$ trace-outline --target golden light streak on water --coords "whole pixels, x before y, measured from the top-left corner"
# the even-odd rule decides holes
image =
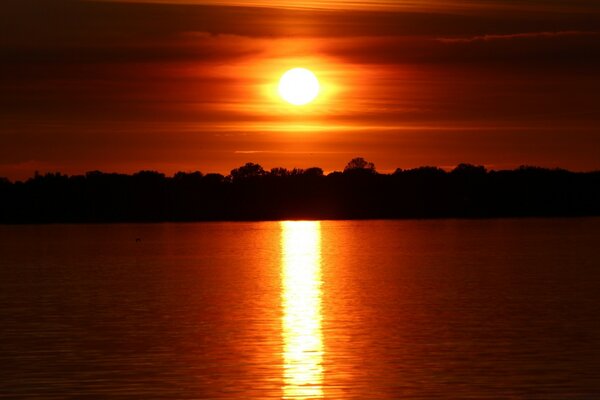
[[[284,352],[283,391],[285,399],[306,399],[323,397],[323,342],[321,326],[322,317],[321,312],[321,235],[320,222],[308,221],[285,221],[281,223],[282,233],[281,237],[282,259],[282,282],[283,328]]]

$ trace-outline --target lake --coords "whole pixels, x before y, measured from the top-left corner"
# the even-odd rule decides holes
[[[302,399],[495,398],[583,399],[600,398],[600,218],[557,219],[358,221],[0,226],[0,398],[30,398],[257,399],[278,398]]]

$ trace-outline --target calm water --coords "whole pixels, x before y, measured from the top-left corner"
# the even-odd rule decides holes
[[[600,399],[600,219],[530,219],[470,221],[350,221],[115,225],[0,226],[0,398],[144,398],[149,399],[288,398],[374,399],[383,398],[491,398]]]

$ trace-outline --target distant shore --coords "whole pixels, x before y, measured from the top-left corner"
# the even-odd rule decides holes
[[[38,174],[22,183],[0,178],[0,224],[42,223],[165,222],[275,220],[304,219],[379,219],[548,217],[600,216],[600,171],[584,173],[525,166],[514,170],[490,171],[480,166],[461,164],[450,172],[434,167],[423,167],[386,174],[379,174],[372,164],[356,158],[342,171],[325,175],[320,168],[294,169],[275,168],[266,172],[260,165],[251,163],[235,169],[228,175],[179,172],[170,178],[156,171],[142,171],[131,175],[96,172],[73,176],[58,173]]]

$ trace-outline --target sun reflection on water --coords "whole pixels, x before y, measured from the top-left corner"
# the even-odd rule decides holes
[[[282,287],[284,358],[284,398],[305,399],[323,397],[322,383],[323,379],[323,343],[321,327],[321,239],[320,222],[308,221],[281,221],[282,234],[281,238],[282,256]]]

